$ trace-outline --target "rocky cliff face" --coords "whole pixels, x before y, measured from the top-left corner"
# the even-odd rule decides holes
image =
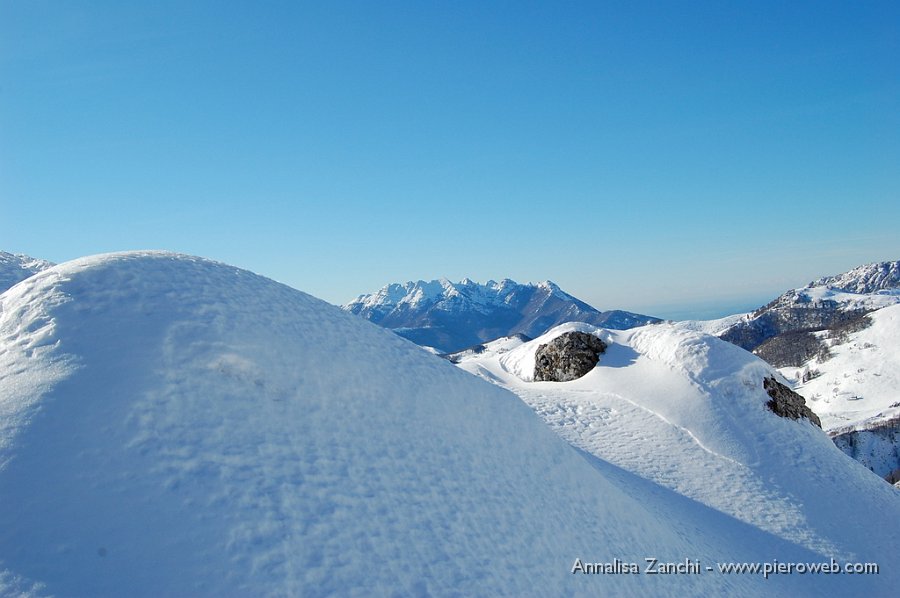
[[[534,338],[555,325],[571,321],[584,322],[610,329],[627,329],[660,320],[649,316],[616,310],[602,312],[563,291],[555,284],[549,281],[536,284],[520,284],[508,279],[480,284],[467,279],[455,284],[444,279],[428,282],[422,281],[388,285],[374,294],[360,296],[342,308],[381,325],[418,344],[433,347],[444,353],[451,353],[499,338],[521,334]]]

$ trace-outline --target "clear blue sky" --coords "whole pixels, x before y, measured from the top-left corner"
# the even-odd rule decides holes
[[[673,317],[759,304],[784,289],[870,261],[900,258],[900,2],[161,2],[0,1],[0,249],[58,261],[106,251],[155,247],[202,255],[254,270],[330,301],[343,302],[390,282],[422,278],[552,280],[600,309],[621,308]]]

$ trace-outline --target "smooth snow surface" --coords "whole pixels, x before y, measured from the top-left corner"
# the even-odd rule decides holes
[[[749,320],[752,316],[751,312],[742,314],[736,314],[713,320],[684,320],[671,323],[676,327],[687,330],[691,330],[717,336],[723,333],[736,324],[742,321]]]
[[[613,395],[594,405],[592,386],[570,385],[561,399],[548,384],[528,395],[550,423],[584,435],[583,447],[605,446],[590,430],[613,434],[619,463],[645,462],[644,478],[577,451],[559,438],[513,394],[479,380],[384,330],[303,293],[242,270],[197,258],[158,252],[136,252],[83,258],[39,273],[0,296],[0,595],[123,596],[513,595],[723,595],[820,594],[824,587],[882,589],[877,582],[894,582],[898,544],[856,512],[897,522],[897,498],[873,491],[853,467],[820,470],[821,483],[808,476],[809,468],[834,464],[816,444],[807,454],[796,443],[772,448],[766,440],[819,439],[810,426],[787,422],[759,428],[757,411],[748,426],[708,407],[681,373],[648,363],[663,389],[681,394],[660,396],[652,409]],[[823,551],[838,556],[854,551],[883,563],[885,574],[873,577],[722,575],[573,575],[575,557],[594,562],[692,559],[711,566],[717,561],[818,560]],[[609,356],[623,376],[653,348],[652,336],[628,335],[634,349],[619,344]],[[747,524],[685,497],[709,483],[712,495],[748,509]],[[796,460],[791,484],[753,446]],[[857,484],[834,508],[822,508],[825,485]],[[621,412],[629,423],[642,416],[647,429],[609,427],[609,418]],[[775,478],[767,481],[736,461],[756,463]],[[688,411],[664,407],[685,398]]]
[[[779,418],[764,406],[769,399],[761,383],[766,376],[777,376],[774,369],[750,353],[714,337],[663,323],[626,331],[602,330],[586,324],[570,323],[553,329],[543,336],[506,353],[472,357],[458,366],[515,392],[569,443],[602,460],[772,535],[824,556],[881,562],[882,575],[863,580],[855,590],[885,592],[889,577],[896,588],[900,563],[900,542],[893,522],[900,521],[900,493],[838,450],[823,432],[805,420],[795,421]],[[558,335],[573,329],[596,334],[610,345],[597,366],[582,378],[567,383],[532,382],[536,349]]]

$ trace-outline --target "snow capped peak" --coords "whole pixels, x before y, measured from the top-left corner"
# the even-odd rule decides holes
[[[537,284],[538,288],[546,289],[552,294],[564,300],[574,300],[574,297],[563,291],[558,285],[548,279]]]
[[[0,251],[0,293],[1,293],[21,281],[37,273],[47,269],[55,265],[50,262],[22,254],[14,254],[3,251]]]
[[[674,559],[795,560],[810,554],[752,528],[739,529],[718,511],[675,498],[660,487],[624,476],[603,462],[591,463],[556,436],[515,396],[465,373],[394,336],[303,293],[251,273],[209,260],[160,252],[133,252],[83,258],[37,274],[0,297],[0,434],[0,594],[19,595],[158,595],[594,595],[599,587],[612,594],[711,595],[724,586],[719,576],[572,576],[573,559],[622,559],[644,565],[647,554]],[[728,579],[727,588],[741,596],[786,593],[796,581],[747,575]],[[881,514],[893,518],[889,503]]]
[[[850,293],[867,294],[872,294],[880,291],[900,289],[900,261],[886,261],[862,265],[842,274],[820,278],[810,283],[807,288],[825,287]]]
[[[658,319],[626,312],[602,312],[562,291],[556,284],[548,280],[538,283],[520,284],[506,277],[498,283],[492,279],[483,285],[466,278],[456,284],[444,278],[430,282],[407,283],[396,287],[406,289],[406,295],[398,299],[393,296],[388,300],[378,294],[362,296],[342,308],[393,330],[418,344],[435,347],[448,354],[499,337],[520,333],[530,336],[542,333],[550,326],[567,321],[588,321],[614,328],[626,328],[641,325]]]

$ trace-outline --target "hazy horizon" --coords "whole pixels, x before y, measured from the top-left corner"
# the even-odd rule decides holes
[[[258,272],[333,303],[342,303],[394,281],[436,277],[536,281],[548,278],[595,307],[677,315],[693,305],[739,305],[866,263],[900,257],[900,9],[898,2],[728,5],[710,0],[681,5],[652,3],[363,3],[359,2],[232,4],[210,2],[86,3],[27,2],[0,5],[0,247],[57,262],[103,252],[154,247],[207,257]]]

